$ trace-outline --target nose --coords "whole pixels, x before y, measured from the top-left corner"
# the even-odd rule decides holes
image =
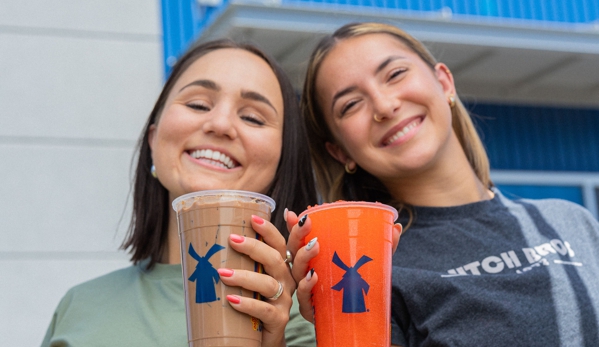
[[[237,136],[237,132],[235,126],[235,120],[237,117],[237,115],[232,108],[222,106],[224,107],[215,107],[206,115],[207,117],[202,127],[203,131],[208,134],[213,134],[220,137],[227,137],[231,139],[235,138]]]
[[[386,90],[376,89],[372,94],[372,102],[373,120],[376,122],[382,122],[389,119],[393,118],[397,111],[401,105],[401,101],[397,95],[393,94],[391,90]]]

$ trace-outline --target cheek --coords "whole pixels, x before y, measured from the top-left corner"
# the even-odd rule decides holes
[[[197,125],[193,124],[188,117],[185,117],[185,112],[174,107],[164,112],[157,127],[157,139],[161,142],[165,141],[170,142],[180,140],[187,134],[191,133],[197,129]]]
[[[251,156],[253,163],[258,165],[260,169],[268,167],[277,167],[281,155],[282,141],[281,133],[273,131],[271,134],[261,134],[252,137],[246,148],[247,153]]]
[[[366,117],[355,117],[355,119],[348,120],[338,128],[339,142],[349,152],[350,156],[356,156],[357,153],[371,142],[369,136],[370,127],[364,119]]]

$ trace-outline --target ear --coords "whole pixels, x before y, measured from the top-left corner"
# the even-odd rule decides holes
[[[435,73],[437,77],[438,81],[439,81],[446,96],[447,97],[451,96],[455,96],[456,94],[453,76],[451,72],[447,66],[443,63],[437,63],[435,66]]]
[[[325,142],[325,146],[329,154],[343,165],[345,165],[348,161],[352,161],[342,148],[338,145],[330,142]]]
[[[155,135],[156,130],[156,126],[155,124],[151,124],[148,130],[148,144],[151,150],[153,150],[153,143]]]
[[[392,234],[392,248],[394,254],[396,250],[403,230],[403,229],[402,225],[400,223],[396,223],[393,227]]]

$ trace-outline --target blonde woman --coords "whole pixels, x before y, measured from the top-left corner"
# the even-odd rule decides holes
[[[588,211],[577,205],[562,200],[507,200],[491,182],[487,155],[468,113],[460,101],[450,69],[435,59],[421,43],[397,27],[378,23],[348,24],[321,41],[311,56],[305,82],[302,103],[319,190],[326,201],[345,200],[378,201],[394,205],[401,210],[399,221],[406,227],[393,258],[392,321],[392,345],[407,346],[591,346],[599,343],[599,224]],[[307,267],[308,261],[319,252],[318,240],[304,245],[303,238],[310,229],[309,218],[293,225],[287,248],[295,255],[293,274],[297,282],[302,316],[312,321],[309,294],[319,275]]]

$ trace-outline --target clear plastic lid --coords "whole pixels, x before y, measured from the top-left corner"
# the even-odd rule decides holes
[[[358,207],[380,209],[389,210],[387,211],[392,212],[394,217],[393,220],[394,222],[398,217],[398,211],[394,207],[384,204],[377,202],[351,201],[339,201],[331,203],[326,203],[319,205],[314,206],[309,208],[301,213],[298,217],[300,218],[307,214],[319,211],[336,208],[353,207]]]
[[[197,201],[201,200],[207,203],[216,202],[237,201],[261,203],[269,205],[271,209],[271,212],[275,210],[276,204],[273,199],[265,195],[259,193],[239,190],[204,190],[183,195],[177,198],[172,202],[172,206],[175,211],[178,212],[185,208],[189,208]]]

